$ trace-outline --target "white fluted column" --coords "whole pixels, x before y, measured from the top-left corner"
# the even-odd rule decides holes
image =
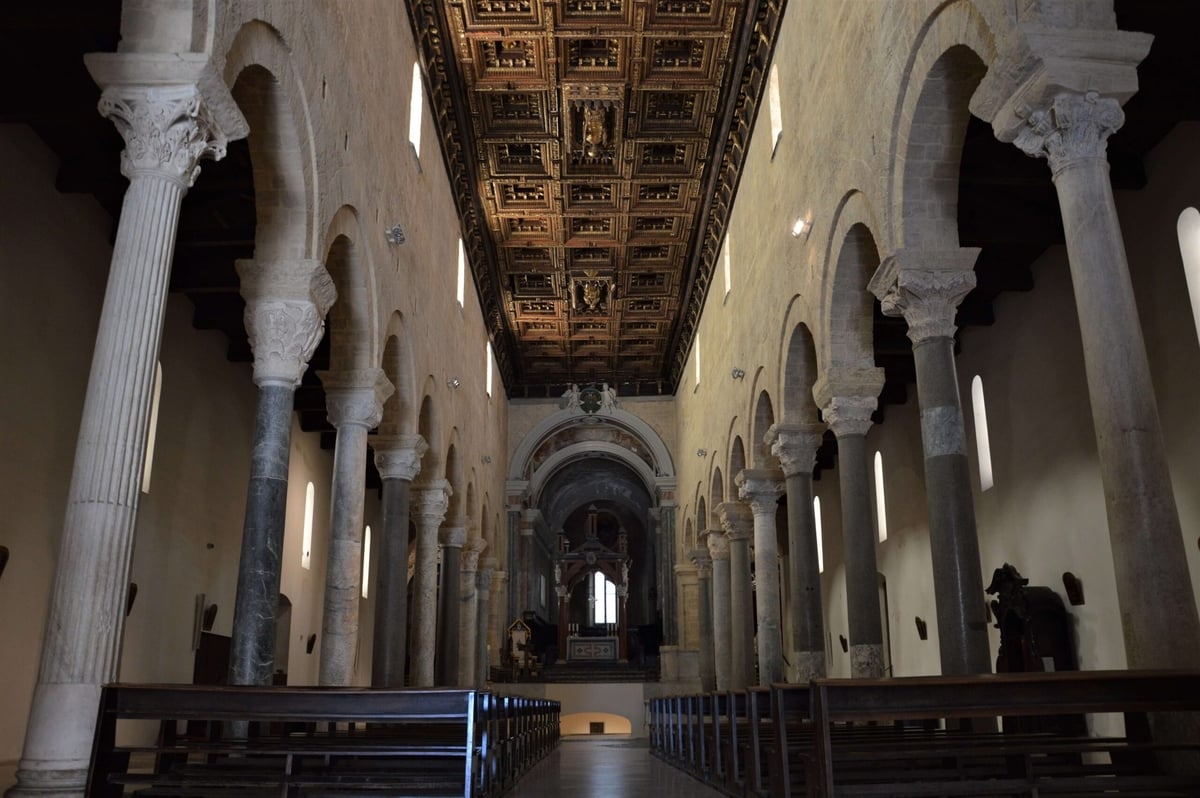
[[[413,591],[413,626],[410,647],[411,684],[415,687],[433,687],[435,678],[434,669],[437,642],[438,546],[439,530],[447,512],[451,488],[449,482],[444,479],[436,479],[413,488],[411,500],[411,512],[417,526],[416,556]]]
[[[470,530],[467,541],[462,550],[460,561],[461,565],[460,582],[460,604],[458,633],[459,637],[458,685],[464,687],[473,686],[476,673],[476,660],[479,618],[478,614],[477,581],[480,557],[487,544],[478,534],[478,530]]]
[[[784,671],[781,620],[781,603],[776,516],[779,498],[784,492],[783,473],[776,469],[747,469],[736,475],[735,482],[739,489],[739,495],[750,507],[753,514],[756,611],[757,624],[758,684],[764,686],[784,681]]]
[[[366,455],[368,432],[380,423],[384,403],[394,390],[381,368],[323,373],[319,375],[325,389],[328,420],[337,430],[335,447],[329,549],[326,578],[320,659],[320,684],[327,686],[349,686],[352,681],[357,646],[362,570],[362,548]]]
[[[123,202],[84,404],[39,669],[16,786],[8,796],[82,796],[102,684],[117,677],[151,396],[181,200],[198,175],[201,157],[223,158],[227,141],[245,136],[248,127],[219,77],[203,55],[90,54],[85,62],[103,91],[98,109],[114,122],[125,141],[120,168],[130,182]]]

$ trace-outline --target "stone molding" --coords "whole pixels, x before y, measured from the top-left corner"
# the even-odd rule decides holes
[[[729,540],[726,534],[710,530],[705,536],[705,543],[712,561],[728,561],[729,557]]]
[[[456,548],[462,548],[468,539],[468,531],[466,527],[458,526],[451,526],[440,529],[439,538],[439,542],[442,547],[447,548],[451,547]]]
[[[394,390],[382,368],[368,368],[336,371],[325,371],[318,374],[325,390],[328,421],[335,427],[340,429],[344,426],[360,426],[369,429],[376,427],[382,419],[383,406]]]
[[[779,497],[783,495],[785,488],[783,472],[777,469],[746,469],[735,475],[735,482],[739,491],[739,497],[750,506],[755,517],[769,515],[773,521]]]
[[[804,473],[811,474],[815,466],[816,454],[823,440],[824,426],[816,423],[793,424],[779,423],[769,426],[763,441],[770,446],[771,453],[779,460],[785,478]]]
[[[872,425],[871,417],[877,406],[877,398],[873,396],[834,396],[822,408],[823,415],[829,427],[838,438],[850,435],[865,435]]]
[[[423,437],[417,434],[390,436],[371,436],[368,441],[374,451],[375,463],[382,479],[400,479],[411,483],[420,472],[421,460],[429,448]]]
[[[729,541],[751,540],[753,536],[753,514],[750,507],[742,502],[724,502],[718,505],[717,509],[721,522]]]
[[[1061,93],[1054,96],[1047,106],[1030,112],[1023,127],[1019,130],[1013,143],[1029,156],[1047,158],[1052,174],[1056,176],[1063,170],[1080,161],[1107,158],[1107,139],[1123,125],[1125,116],[1118,100],[1090,91],[1083,94],[1073,93]]]
[[[338,295],[331,278],[321,262],[310,259],[280,260],[246,260],[234,262],[240,281],[242,295],[246,302],[244,322],[254,357],[253,380],[258,385],[281,383],[293,388],[298,387],[312,355],[324,332],[324,318]]]
[[[448,481],[444,479],[439,479],[413,487],[410,497],[411,514],[421,525],[439,527],[444,520],[449,504],[449,499],[452,493],[452,489]]]
[[[907,323],[907,334],[914,346],[938,337],[953,338],[956,332],[955,318],[958,307],[962,300],[976,285],[976,275],[972,268],[950,270],[901,268],[897,257],[893,256],[884,260],[868,288],[880,299],[883,314],[893,317],[903,317]],[[972,264],[979,251],[974,249],[970,256]]]

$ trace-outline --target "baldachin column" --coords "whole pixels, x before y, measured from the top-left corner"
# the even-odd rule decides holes
[[[754,521],[751,509],[741,502],[723,502],[716,508],[729,541],[730,597],[730,611],[729,615],[731,650],[730,658],[729,689],[737,690],[749,687],[754,678],[754,620],[750,565],[750,542],[754,535]]]
[[[763,686],[785,681],[781,621],[781,603],[776,516],[779,498],[784,492],[783,473],[775,469],[746,469],[735,476],[741,499],[750,506],[753,516],[756,610],[757,623],[758,683]]]
[[[421,436],[414,435],[376,436],[369,441],[375,453],[375,462],[382,480],[382,502],[381,533],[377,537],[378,562],[374,592],[376,604],[375,609],[371,683],[373,687],[404,687],[407,635],[408,548],[411,482],[419,474],[422,457],[429,447]]]
[[[705,542],[712,560],[712,611],[714,662],[714,675],[718,692],[731,689],[732,654],[730,556],[730,545],[727,535],[721,531],[710,529],[705,534]]]
[[[411,684],[415,687],[434,687],[434,669],[437,634],[437,613],[438,533],[448,508],[451,487],[446,479],[436,479],[414,487],[411,499],[411,511],[417,526],[416,556],[413,591],[413,631],[410,647]]]
[[[362,571],[362,548],[367,440],[369,431],[381,422],[384,403],[394,390],[381,368],[324,372],[319,375],[325,390],[328,420],[337,430],[333,468],[331,522],[320,654],[320,684],[324,686],[349,686],[352,681],[357,648]]]
[[[227,141],[246,136],[247,125],[224,84],[205,56],[197,54],[89,54],[84,61],[102,90],[99,112],[113,121],[125,141],[120,168],[130,182],[123,201],[84,404],[39,669],[16,785],[9,796],[81,796],[84,790],[101,685],[117,677],[149,412],[181,200],[198,175],[200,158],[223,158]]]
[[[776,424],[769,429],[767,435],[772,453],[779,459],[786,482],[789,544],[788,571],[791,590],[788,597],[793,644],[794,680],[801,684],[826,675],[826,657],[822,591],[813,502],[813,472],[817,450],[821,445],[824,429],[820,424]]]

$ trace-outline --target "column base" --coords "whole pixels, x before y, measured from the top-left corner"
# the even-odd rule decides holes
[[[852,678],[881,678],[885,677],[883,661],[882,644],[854,644],[850,646],[851,668]]]
[[[82,798],[86,784],[100,699],[100,686],[95,684],[43,683],[36,686],[26,735],[24,752],[17,769],[17,784],[5,793],[5,797],[44,796]]]
[[[794,683],[805,684],[814,679],[825,677],[827,672],[825,655],[824,651],[800,651],[793,654],[793,665],[792,669],[793,677],[790,681]]]

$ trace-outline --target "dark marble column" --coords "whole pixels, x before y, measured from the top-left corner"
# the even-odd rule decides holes
[[[440,535],[441,551],[441,578],[439,590],[437,634],[436,686],[457,686],[459,669],[459,639],[461,596],[461,570],[462,548],[467,538],[467,530],[459,525],[442,528]]]
[[[323,264],[314,260],[281,261],[243,260],[236,262],[246,303],[245,323],[254,357],[254,377],[259,393],[230,648],[228,683],[236,685],[271,685],[274,669],[275,627],[282,563],[294,392],[323,333],[323,319],[337,294]]]
[[[793,644],[794,682],[803,683],[826,676],[826,661],[823,605],[814,513],[812,477],[816,453],[822,441],[824,427],[814,424],[776,424],[766,434],[771,443],[771,451],[779,460],[786,480],[789,552],[787,565],[791,590],[788,599]]]
[[[371,683],[373,687],[403,687],[407,634],[407,598],[410,498],[411,481],[419,474],[421,459],[428,447],[420,435],[385,436],[377,436],[370,440],[375,453],[375,462],[382,479],[382,507],[381,530],[376,545],[378,562],[374,592],[376,603],[374,621]]]

